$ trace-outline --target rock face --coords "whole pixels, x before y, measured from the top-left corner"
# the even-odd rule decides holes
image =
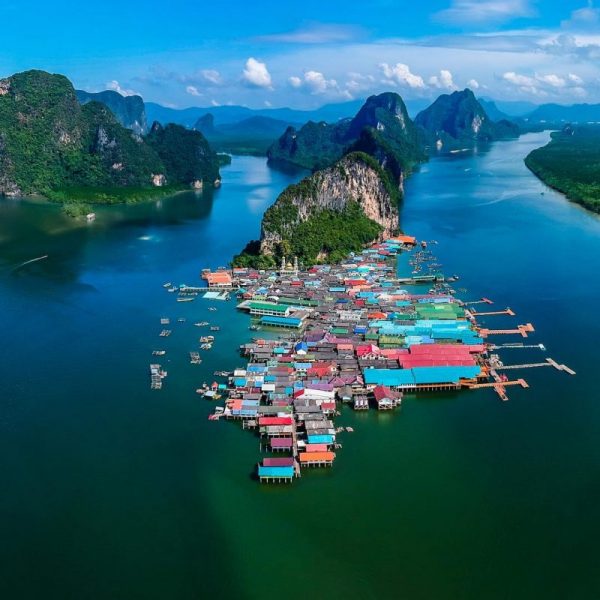
[[[474,146],[477,142],[488,142],[509,137],[518,137],[519,133],[518,128],[507,121],[496,123],[491,120],[470,89],[465,90],[439,96],[434,103],[415,117],[415,124],[420,127],[424,138],[430,145],[438,148],[449,149]]]
[[[395,197],[390,184],[382,174],[382,170],[373,159],[360,153],[352,153],[343,158],[333,166],[313,174],[297,184],[289,187],[281,194],[273,206],[268,209],[264,216],[261,229],[260,252],[267,255],[276,254],[283,243],[289,241],[293,242],[301,226],[307,224],[325,214],[329,216],[344,215],[351,209],[356,211],[358,216],[357,223],[364,219],[376,225],[371,231],[375,233],[371,240],[360,239],[360,245],[379,237],[389,237],[398,229],[398,211]],[[322,258],[328,254],[325,248],[320,248],[317,256],[303,257],[308,259]],[[328,240],[323,238],[322,242],[325,247]]]
[[[417,130],[409,117],[402,98],[397,94],[389,92],[369,97],[354,118],[344,120],[334,124],[308,122],[299,130],[291,127],[272,145],[268,152],[270,161],[290,163],[313,170],[327,167],[350,151],[359,150],[372,155],[384,166],[395,162],[394,175],[397,179],[415,164],[424,158],[420,148]]]
[[[145,106],[142,98],[136,95],[128,96],[123,96],[117,92],[112,90],[107,90],[97,93],[93,93],[80,90],[76,90],[77,98],[82,105],[93,101],[102,103],[110,110],[123,127],[130,129],[140,136],[146,133],[147,125]]]

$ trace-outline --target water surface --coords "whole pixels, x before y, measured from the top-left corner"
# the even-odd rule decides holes
[[[76,227],[53,206],[0,201],[0,309],[3,317],[2,394],[0,461],[3,484],[2,584],[10,598],[259,598],[325,596],[332,598],[591,598],[600,595],[596,542],[600,526],[600,413],[594,372],[597,364],[600,220],[547,189],[522,165],[523,156],[546,141],[547,134],[529,134],[518,141],[499,143],[477,154],[434,159],[408,180],[401,219],[406,232],[440,243],[434,247],[447,273],[459,273],[468,298],[491,297],[499,309],[510,305],[518,316],[488,318],[490,326],[531,322],[537,327],[532,342],[545,342],[549,355],[578,371],[574,378],[546,368],[524,371],[530,390],[511,388],[507,404],[488,391],[410,396],[395,414],[344,412],[338,423],[356,428],[345,435],[334,469],[311,471],[292,486],[259,486],[250,477],[259,455],[257,439],[232,424],[207,422],[212,407],[192,392],[214,370],[240,365],[235,349],[249,335],[246,318],[227,303],[211,314],[205,301],[179,304],[160,285],[166,281],[194,283],[202,267],[222,265],[259,231],[260,215],[294,176],[269,170],[260,158],[237,158],[223,172],[223,187],[208,198],[185,194],[159,203],[101,211],[93,226]],[[191,323],[205,318],[223,327],[203,366],[188,365],[187,352],[196,348],[199,331]],[[150,392],[147,371],[152,348],[169,350],[163,362],[169,373],[162,392]],[[158,337],[160,316],[187,317],[166,341]],[[527,362],[545,357],[535,350],[506,350],[505,362]],[[20,263],[47,253],[49,258],[15,270]]]

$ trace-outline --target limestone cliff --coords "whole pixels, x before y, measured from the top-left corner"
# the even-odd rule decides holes
[[[265,214],[262,223],[260,246],[260,253],[267,256],[298,255],[306,262],[341,256],[379,238],[391,236],[398,229],[398,213],[397,204],[400,194],[389,176],[372,157],[360,152],[354,152],[342,158],[331,167],[315,173],[298,183],[287,188]]]

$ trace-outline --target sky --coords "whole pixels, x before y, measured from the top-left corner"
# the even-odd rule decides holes
[[[195,0],[106,0],[90,3],[65,0],[0,0],[0,78],[33,67],[67,75],[77,88],[93,91],[114,89],[125,95],[139,93],[144,99],[176,108],[236,104],[257,108],[287,106],[308,109],[334,102],[342,102],[389,90],[399,92],[406,100],[428,99],[468,86],[478,95],[499,100],[524,100],[539,103],[600,102],[600,1],[580,0],[347,0],[213,1]]]

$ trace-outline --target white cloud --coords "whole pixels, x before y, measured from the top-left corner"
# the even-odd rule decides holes
[[[190,85],[189,84],[186,88],[186,93],[197,97],[202,96],[202,94],[197,88],[197,87]]]
[[[560,88],[565,87],[566,83],[565,79],[555,74],[549,74],[545,75],[536,75],[536,79],[541,82],[545,83],[551,86],[556,88]]]
[[[288,83],[293,87],[297,89],[302,88],[306,90],[312,95],[328,95],[337,96],[348,99],[352,99],[351,91],[347,88],[341,87],[335,79],[329,79],[321,72],[313,70],[309,70],[304,73],[302,77],[292,76],[288,78]]]
[[[429,78],[429,84],[436,88],[448,90],[456,90],[457,88],[454,83],[452,73],[448,70],[444,69],[440,71],[439,76],[435,75]]]
[[[131,89],[127,89],[123,88],[117,80],[112,80],[106,83],[106,87],[107,89],[115,91],[124,96],[138,95],[137,92]]]
[[[518,74],[515,72],[507,72],[502,75],[504,80],[508,81],[508,82],[518,86],[526,86],[535,87],[536,83],[535,79],[530,77]]]
[[[217,107],[222,105],[217,101],[213,99],[212,101],[211,99],[211,104],[213,107]]]
[[[267,35],[257,37],[256,40],[264,42],[288,43],[303,44],[317,44],[341,42],[352,40],[362,35],[362,29],[356,26],[333,24],[323,24],[315,23],[308,26],[293,31]]]
[[[221,85],[223,82],[219,71],[212,69],[205,69],[200,72],[202,76],[206,81],[215,85]]]
[[[443,23],[457,24],[461,25],[468,24],[484,25],[489,24],[498,24],[508,22],[518,18],[531,17],[536,15],[529,0],[453,0],[450,8],[440,11],[434,15],[435,19]]]
[[[243,72],[243,78],[246,83],[252,87],[267,88],[272,88],[272,79],[265,63],[259,61],[252,57],[250,57],[246,62]]]
[[[573,11],[570,16],[570,19],[561,23],[562,28],[581,29],[585,29],[597,26],[600,22],[600,8],[594,8],[593,2],[590,0],[588,2],[588,6]]]
[[[330,89],[334,89],[338,88],[336,79],[326,79],[322,72],[312,70],[306,72],[304,75],[304,84],[313,94],[321,94]]]
[[[270,101],[266,100],[264,102],[265,107],[270,108],[272,107],[272,103]]]
[[[569,81],[579,86],[581,86],[584,82],[582,78],[575,74],[569,72],[568,77]]]
[[[467,83],[467,87],[471,89],[472,90],[476,90],[480,88],[480,86],[479,82],[475,79],[470,79]]]
[[[390,83],[394,83],[398,85],[404,85],[414,89],[421,89],[425,88],[425,83],[421,76],[412,73],[407,65],[402,63],[396,63],[396,65],[390,65],[387,63],[382,63],[379,65],[385,77]]]

